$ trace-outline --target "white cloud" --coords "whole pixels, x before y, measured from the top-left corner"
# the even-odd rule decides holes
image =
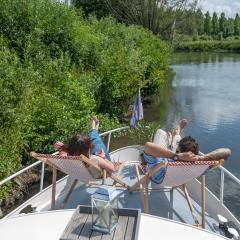
[[[236,12],[240,13],[240,1],[238,0],[200,0],[199,3],[204,13],[205,12],[209,11],[211,14],[215,11],[218,13],[225,12],[226,16],[229,17],[235,17]]]

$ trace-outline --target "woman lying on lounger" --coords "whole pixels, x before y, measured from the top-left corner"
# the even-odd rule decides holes
[[[172,132],[167,133],[161,129],[158,129],[153,141],[154,143],[148,141],[145,145],[143,155],[143,159],[149,168],[154,168],[157,164],[161,162],[182,161],[205,161],[214,160],[227,159],[231,153],[230,149],[224,148],[216,149],[216,150],[205,155],[199,155],[199,148],[198,144],[195,139],[190,136],[185,137],[181,138],[180,134],[183,128],[187,126],[187,119],[182,119],[176,129]],[[165,174],[166,170],[165,168],[161,168],[152,178],[153,181],[160,184]]]
[[[105,169],[109,172],[112,172],[117,170],[118,166],[118,164],[116,164],[112,163],[107,149],[98,133],[99,123],[99,119],[98,121],[97,117],[93,117],[91,121],[91,129],[89,132],[89,136],[85,135],[76,135],[71,138],[68,144],[64,144],[63,142],[56,142],[54,145],[55,149],[59,151],[59,154],[64,155],[79,156],[82,154],[98,164],[98,166]],[[96,178],[101,177],[97,175],[101,174],[92,166],[91,166],[88,168],[91,174]]]

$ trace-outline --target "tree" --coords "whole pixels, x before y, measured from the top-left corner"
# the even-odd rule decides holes
[[[240,19],[239,14],[236,14],[236,16],[234,22],[234,34],[235,36],[239,36],[240,34]]]
[[[218,23],[218,17],[216,12],[213,13],[212,22],[212,33],[213,35],[217,35],[219,30]]]
[[[226,29],[225,36],[228,37],[234,35],[234,20],[231,18],[230,18],[226,20]]]
[[[205,34],[210,35],[211,35],[211,30],[212,32],[211,25],[211,17],[208,10],[206,14],[205,13],[204,26],[204,30]]]
[[[92,13],[96,15],[97,18],[99,18],[107,16],[109,13],[108,7],[106,5],[105,0],[73,0],[72,2],[74,6],[78,8],[82,8],[83,11],[86,16],[87,16]]]
[[[219,31],[222,32],[223,36],[226,37],[225,34],[226,36],[226,19],[225,14],[226,13],[222,12],[219,19]]]
[[[204,34],[204,16],[201,10],[202,9],[198,9],[196,12],[196,21],[197,31],[198,35],[200,35]]]
[[[166,39],[171,38],[172,34],[178,26],[178,25],[182,23],[184,17],[186,17],[186,14],[183,14],[185,10],[195,9],[196,7],[197,0],[191,1],[193,0],[130,0],[105,0],[109,8],[111,13],[119,20],[128,24],[132,24],[141,25],[156,34],[159,34]]]

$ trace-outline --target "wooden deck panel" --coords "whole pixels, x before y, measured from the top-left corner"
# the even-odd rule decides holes
[[[115,231],[114,240],[124,240],[125,238],[125,234],[127,226],[128,221],[128,217],[126,216],[119,216],[118,221],[118,223]]]
[[[88,214],[88,216],[83,228],[80,234],[76,239],[86,240],[90,239],[92,232],[92,221],[91,214]]]
[[[136,235],[137,227],[137,218],[139,218],[139,211],[130,209],[123,209],[119,210],[119,218],[117,226],[111,234],[105,234],[92,230],[92,214],[88,211],[92,208],[83,206],[82,210],[78,207],[74,213],[69,223],[66,227],[64,231],[60,240],[84,240],[88,239],[95,240],[134,240]]]
[[[70,222],[69,223],[66,228],[63,235],[62,234],[61,240],[73,239],[77,239],[74,237],[80,235],[80,234],[85,223],[87,219],[88,215],[86,214],[79,214],[79,209],[78,211],[76,210],[73,215]]]
[[[92,231],[90,239],[93,240],[101,240],[102,238],[102,234],[96,231]]]
[[[135,231],[134,232],[135,222],[135,217],[129,217],[128,219],[128,223],[125,235],[125,240],[131,240],[133,236],[132,236]]]

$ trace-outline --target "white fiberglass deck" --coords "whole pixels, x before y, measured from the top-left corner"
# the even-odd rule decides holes
[[[150,218],[155,222],[156,229],[150,232],[155,235],[160,237],[160,226],[158,229],[157,217],[165,218],[183,223],[194,224],[193,218],[181,188],[176,188],[171,192],[169,188],[159,190],[159,185],[157,184],[150,183],[150,186],[153,190],[149,192],[149,205],[150,209],[149,214],[155,217]],[[206,192],[206,229],[212,232],[218,232],[218,223],[215,219],[217,214],[221,214],[229,219],[231,216],[226,209],[219,204],[217,200]],[[51,206],[51,186],[38,194],[7,216],[6,222],[12,222],[11,218],[15,219],[23,207],[29,204],[35,207],[37,212],[45,212],[50,210]],[[95,191],[95,187],[86,185],[79,182],[78,183],[65,206],[65,209],[75,209],[79,205],[90,205],[91,194]],[[126,208],[139,208],[143,213],[143,207],[139,191],[130,193],[126,190],[121,189],[122,193],[119,199],[119,207]],[[136,146],[132,146],[114,151],[111,155],[112,159],[123,161],[138,161],[139,155],[140,147]],[[189,193],[192,198],[193,206],[196,211],[198,220],[201,224],[200,190],[200,184],[195,180],[193,180],[186,185],[189,186]],[[56,209],[60,209],[61,204],[74,179],[70,177],[66,177],[57,183]],[[126,181],[132,186],[137,180],[134,166],[128,166],[121,179]],[[66,220],[61,221],[61,213],[58,212],[54,217],[58,218],[56,222],[60,221],[59,225],[64,225]],[[4,220],[0,220],[0,224],[5,224]],[[0,235],[5,231],[0,228]],[[32,214],[28,215],[25,215],[27,220]],[[143,238],[140,235],[140,239],[151,239],[149,238]],[[54,216],[49,213],[45,216]],[[59,228],[57,228],[56,232],[60,232]],[[32,229],[32,224],[28,226]],[[151,223],[149,227],[148,230],[151,229]],[[8,238],[12,240],[16,238]],[[43,223],[46,220],[42,219]],[[41,229],[42,225],[38,228]],[[63,232],[64,228],[61,229]],[[170,229],[171,234],[173,234]],[[41,232],[40,235],[44,233]]]
[[[23,215],[6,219],[0,221],[0,233],[1,239],[8,240],[12,240],[16,239],[21,240],[59,240],[60,237],[72,215],[75,210],[63,210],[61,211],[55,211]],[[168,239],[203,240],[207,239],[216,240],[225,239],[220,236],[200,229],[164,219],[155,217],[148,215],[142,214],[140,219],[140,223],[138,237],[139,240],[145,240],[156,239],[161,237],[161,239]]]

